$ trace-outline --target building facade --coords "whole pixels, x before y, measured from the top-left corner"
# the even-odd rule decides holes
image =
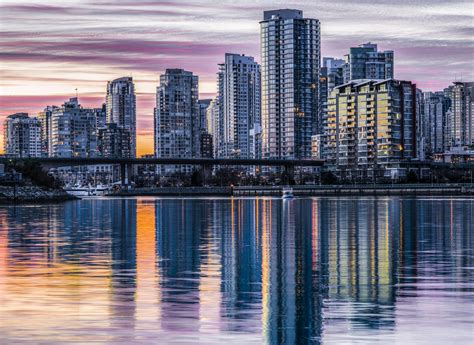
[[[264,11],[264,19],[260,22],[261,30],[261,91],[262,107],[261,111],[262,135],[262,158],[311,158],[311,136],[317,132],[319,116],[318,90],[320,70],[320,20],[304,18],[301,10],[284,10]]]
[[[136,157],[136,100],[134,84],[132,77],[122,77],[109,82],[107,86],[106,107],[106,123],[115,123],[117,126],[126,130],[130,133],[131,151],[132,157]]]
[[[50,150],[49,155],[52,157],[96,157],[98,154],[98,148],[96,124],[96,117],[93,109],[83,108],[79,103],[77,98],[72,98],[60,107],[53,109],[51,116],[51,133]]]
[[[329,169],[344,179],[361,179],[382,177],[395,179],[403,176],[405,172],[401,167],[400,163],[416,158],[416,86],[408,81],[390,80],[358,80],[336,87],[331,93],[328,103],[328,119],[326,131],[326,162]]]
[[[129,131],[121,127],[114,123],[110,123],[101,128],[98,129],[98,148],[99,152],[102,157],[115,158],[132,158],[132,147],[130,139],[130,135]]]
[[[4,151],[6,155],[19,158],[41,157],[43,150],[41,138],[41,122],[36,118],[30,118],[27,113],[17,113],[8,116],[4,123]]]
[[[52,112],[59,107],[55,106],[47,106],[43,111],[38,113],[37,117],[41,124],[41,134],[42,156],[45,157],[49,157],[52,149],[51,144],[52,137],[51,124]]]
[[[212,135],[206,132],[207,133],[202,133],[200,139],[200,156],[203,158],[214,158],[213,141]]]
[[[219,65],[218,81],[219,99],[221,103],[219,115],[219,121],[223,126],[219,144],[220,157],[231,158],[251,158],[258,149],[252,146],[257,142],[253,136],[259,135],[260,119],[260,66],[255,62],[253,57],[243,55],[226,53],[225,56],[225,62]]]
[[[450,100],[450,107],[446,115],[446,131],[447,149],[454,147],[474,147],[474,115],[473,111],[474,105],[474,82],[456,82],[445,91]]]
[[[219,145],[219,141],[221,130],[219,126],[219,109],[220,107],[218,102],[218,98],[211,101],[209,106],[206,111],[207,129],[208,133],[212,136],[213,152],[213,157],[218,157],[219,155],[218,149]]]
[[[423,128],[423,135],[425,147],[425,158],[433,158],[433,154],[442,153],[447,149],[447,144],[445,141],[445,134],[447,122],[446,115],[449,108],[450,100],[445,96],[444,92],[425,92],[423,95],[423,113],[419,115],[424,119],[422,124]]]
[[[201,135],[200,112],[198,97],[198,77],[191,72],[180,69],[167,69],[165,74],[160,76],[160,85],[157,89],[155,115],[154,119],[155,139],[155,156],[159,158],[171,157],[174,158],[191,158],[200,156],[200,143]],[[191,171],[191,167],[164,166],[160,168],[162,174],[167,174],[177,172],[183,172],[187,173]]]
[[[365,79],[389,79],[394,78],[394,51],[378,51],[377,44],[373,44],[369,42],[369,43],[362,44],[357,47],[351,47],[349,54],[345,55],[345,63],[343,67],[343,75],[344,83],[347,83],[352,80]]]

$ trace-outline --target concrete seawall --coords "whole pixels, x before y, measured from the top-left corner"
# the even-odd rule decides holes
[[[292,186],[294,195],[297,196],[337,196],[392,195],[446,196],[474,196],[474,184],[395,184],[393,185],[343,185],[311,186]],[[141,188],[114,194],[114,196],[233,196],[282,196],[282,186],[240,186],[238,187],[175,187],[153,188]]]

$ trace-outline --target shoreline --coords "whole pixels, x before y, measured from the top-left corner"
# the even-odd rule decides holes
[[[60,203],[73,200],[78,200],[78,198],[65,192],[63,189],[47,189],[37,186],[0,186],[0,205],[13,205],[26,204],[49,203]]]
[[[470,196],[474,197],[474,184],[449,184],[437,185],[431,184],[427,185],[423,184],[408,184],[404,185],[354,185],[300,186],[291,186],[294,196],[300,197],[305,196],[383,196],[400,195],[423,196]],[[141,188],[107,195],[113,197],[150,196],[240,196],[244,197],[265,196],[281,196],[282,192],[283,186],[241,186],[237,187],[174,187],[152,188]]]

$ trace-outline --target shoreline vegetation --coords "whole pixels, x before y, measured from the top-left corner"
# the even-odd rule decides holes
[[[21,165],[15,165],[10,168],[0,182],[0,205],[23,204],[54,203],[79,199],[69,194],[63,189],[58,181],[44,171],[39,164],[23,164]]]

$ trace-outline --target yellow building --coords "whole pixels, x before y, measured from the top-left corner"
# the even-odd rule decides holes
[[[326,130],[326,143],[325,152],[328,168],[341,178],[351,180],[363,180],[380,177],[396,179],[404,175],[405,171],[400,168],[400,163],[416,157],[416,86],[410,82],[388,79],[386,80],[355,80],[335,88],[329,95]]]

